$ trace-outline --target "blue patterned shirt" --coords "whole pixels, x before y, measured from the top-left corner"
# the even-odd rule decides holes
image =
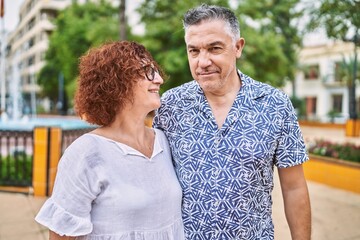
[[[186,238],[190,240],[229,239],[274,239],[274,232],[272,218],[272,203],[271,194],[273,187],[273,171],[274,165],[280,168],[285,168],[303,163],[308,159],[303,139],[293,107],[287,95],[281,91],[266,84],[258,82],[239,72],[242,81],[242,85],[223,125],[219,129],[205,96],[197,82],[193,81],[168,91],[162,96],[162,105],[154,119],[154,126],[163,130],[168,138],[170,145],[177,174],[183,190],[183,216]]]

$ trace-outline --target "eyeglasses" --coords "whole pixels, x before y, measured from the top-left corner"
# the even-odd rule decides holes
[[[153,81],[155,77],[155,73],[158,72],[152,65],[147,65],[143,67],[144,73],[145,71],[145,75],[147,79],[147,80],[152,81]]]

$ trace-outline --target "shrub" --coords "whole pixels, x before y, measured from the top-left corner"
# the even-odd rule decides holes
[[[308,152],[312,154],[323,156],[331,157],[333,158],[345,160],[353,162],[357,162],[360,163],[360,146],[358,146],[352,143],[334,143],[329,141],[323,140],[315,140],[315,141],[308,144]]]
[[[0,185],[7,185],[10,183],[17,185],[31,185],[32,175],[32,156],[27,155],[22,151],[14,151],[12,155],[4,156],[0,156]]]

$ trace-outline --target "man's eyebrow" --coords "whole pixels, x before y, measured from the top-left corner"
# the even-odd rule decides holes
[[[219,45],[224,46],[225,44],[221,41],[214,41],[216,42],[212,42],[206,45],[207,47],[211,47]],[[194,48],[198,48],[197,46],[190,44],[188,46],[187,44],[187,49]]]
[[[207,45],[209,46],[223,45],[222,46],[225,44],[221,41],[217,41],[213,42],[209,44]]]
[[[192,48],[198,48],[194,45],[189,44],[188,46],[187,44],[187,49]]]

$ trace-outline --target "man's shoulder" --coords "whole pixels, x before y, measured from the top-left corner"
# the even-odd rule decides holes
[[[194,97],[196,93],[197,93],[199,89],[199,85],[197,84],[195,80],[191,80],[193,81],[188,82],[176,87],[172,88],[168,90],[162,95],[162,99],[165,100],[170,99],[168,98],[175,99],[180,99],[178,100],[185,98]]]
[[[249,95],[251,99],[256,99],[260,98],[267,97],[277,98],[285,100],[288,98],[287,94],[281,90],[267,83],[262,82],[255,80],[248,76],[244,74],[242,74],[242,81],[244,85],[245,90],[244,88],[245,93]]]

